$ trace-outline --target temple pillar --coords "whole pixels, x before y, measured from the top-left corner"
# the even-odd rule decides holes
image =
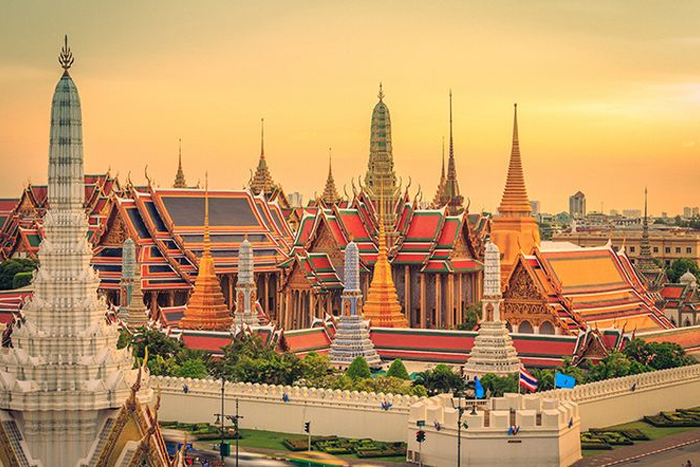
[[[169,290],[167,296],[167,306],[170,307],[174,306],[174,292],[173,290]]]
[[[236,302],[234,293],[233,282],[233,278],[231,274],[227,274],[226,276],[228,289],[229,305],[229,309],[231,310],[235,309],[235,302]]]
[[[404,267],[404,308],[409,327],[412,327],[411,306],[411,290],[410,271],[410,267],[407,263]]]
[[[435,274],[435,311],[434,324],[436,329],[440,329],[442,326],[442,315],[441,298],[442,294],[441,285],[440,274]]]
[[[426,292],[425,275],[422,271],[420,274],[419,272],[420,280],[420,328],[427,328],[426,305]]]
[[[309,321],[308,326],[310,326],[312,322],[314,317],[317,317],[316,302],[314,295],[312,291],[309,291]]]
[[[269,274],[265,274],[264,277],[264,298],[263,309],[265,313],[265,314],[269,316],[269,278],[270,280]]]
[[[290,301],[290,297],[291,293],[289,288],[285,294],[284,307],[284,311],[278,319],[278,323],[285,329],[289,329],[289,319]]]
[[[454,329],[455,325],[455,298],[454,287],[455,283],[454,278],[454,274],[450,274],[448,279],[449,301],[449,329]]]
[[[158,306],[158,292],[154,290],[150,292],[150,298],[151,296],[150,305],[150,309],[152,313],[150,314],[154,315],[152,314],[157,310]]]
[[[463,320],[463,273],[459,272],[458,275],[458,293],[457,320],[457,324],[461,324]]]

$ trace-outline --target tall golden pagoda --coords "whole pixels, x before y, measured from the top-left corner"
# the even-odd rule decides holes
[[[388,252],[384,222],[379,221],[379,248],[377,260],[374,266],[372,279],[363,308],[364,319],[370,320],[372,326],[379,327],[402,328],[408,327],[408,323],[398,299],[398,295],[393,280],[391,266],[388,259]],[[379,204],[382,206],[382,199]]]
[[[195,284],[194,291],[189,300],[183,317],[180,323],[180,328],[185,329],[227,331],[232,327],[233,319],[225,303],[219,280],[215,273],[215,267],[211,253],[210,229],[209,224],[209,208],[208,181],[205,188],[205,207],[203,251],[199,264],[199,269]]]
[[[521,251],[528,255],[533,247],[540,245],[539,229],[536,220],[533,216],[526,189],[519,145],[517,113],[517,104],[514,104],[514,117],[512,147],[506,183],[501,203],[498,209],[499,215],[493,218],[491,233],[491,241],[497,245],[502,254],[501,263],[501,278],[503,282],[508,278],[514,266],[517,256]]]

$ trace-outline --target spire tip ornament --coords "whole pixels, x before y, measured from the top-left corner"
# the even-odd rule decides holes
[[[62,68],[66,71],[71,67],[74,62],[74,58],[69,46],[68,47],[68,43],[67,34],[64,37],[64,45],[61,50],[58,60]]]

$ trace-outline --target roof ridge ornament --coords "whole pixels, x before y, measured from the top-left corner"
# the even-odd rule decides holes
[[[66,71],[71,67],[74,62],[74,58],[69,46],[68,47],[68,43],[67,34],[64,37],[64,45],[61,50],[58,60],[62,68]]]

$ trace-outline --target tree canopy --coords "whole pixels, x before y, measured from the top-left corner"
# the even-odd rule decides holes
[[[405,380],[409,380],[409,375],[405,366],[400,359],[395,359],[390,366],[387,372],[386,376],[399,378]]]
[[[667,278],[670,283],[678,283],[682,275],[689,271],[700,281],[700,268],[695,261],[688,259],[678,259],[673,261],[670,267],[666,271]]]
[[[6,290],[21,287],[28,284],[31,279],[31,274],[38,266],[38,261],[27,258],[19,258],[15,259],[10,259],[0,263],[0,290]],[[24,274],[18,279],[17,286],[14,281],[17,274]],[[26,273],[30,273],[28,277]]]

